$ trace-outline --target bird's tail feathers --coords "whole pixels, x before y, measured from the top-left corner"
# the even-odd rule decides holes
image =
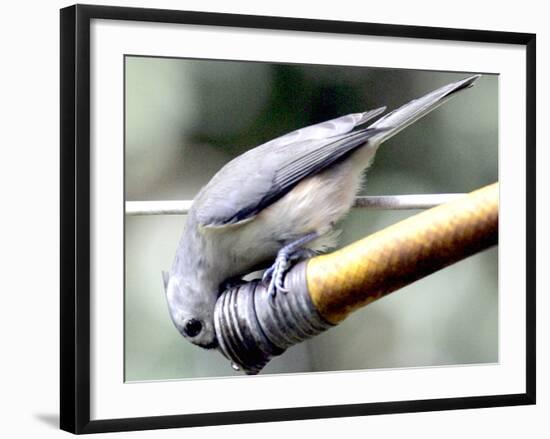
[[[357,113],[358,119],[356,123],[355,124],[356,127],[362,125],[371,120],[375,118],[381,114],[386,111],[387,107],[383,106],[363,113]]]
[[[369,139],[371,143],[379,144],[392,137],[408,126],[415,122],[441,105],[453,97],[459,92],[473,86],[473,83],[482,75],[475,75],[454,83],[448,84],[417,99],[411,101],[399,108],[389,113],[369,126],[368,129],[380,130],[380,132],[375,134]]]

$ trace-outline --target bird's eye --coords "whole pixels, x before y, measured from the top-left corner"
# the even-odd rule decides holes
[[[184,329],[185,334],[190,337],[194,337],[200,333],[202,329],[202,322],[196,319],[189,319],[185,324],[183,329]]]

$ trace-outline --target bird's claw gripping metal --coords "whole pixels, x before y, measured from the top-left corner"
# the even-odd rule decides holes
[[[285,246],[278,254],[274,264],[264,272],[262,279],[263,283],[269,281],[267,292],[270,297],[274,297],[278,292],[287,293],[288,291],[284,285],[284,276],[290,265],[291,256],[287,250]]]
[[[284,278],[291,265],[291,263],[311,256],[316,253],[310,249],[300,247],[320,237],[316,232],[312,232],[281,248],[278,253],[273,265],[264,272],[262,280],[265,284],[269,281],[267,292],[270,297],[274,298],[278,292],[286,293],[290,290],[285,287]]]

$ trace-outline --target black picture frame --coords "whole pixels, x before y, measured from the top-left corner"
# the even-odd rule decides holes
[[[60,428],[75,433],[91,433],[151,429],[338,417],[534,404],[536,399],[535,304],[535,254],[536,250],[535,221],[535,203],[536,77],[536,34],[504,32],[291,18],[103,6],[74,5],[61,10],[60,29],[61,138],[60,153],[61,176],[60,247],[61,252],[60,293]],[[188,414],[120,419],[90,420],[90,166],[90,23],[91,19],[122,20],[284,30],[430,39],[522,45],[526,47],[526,156],[527,160],[526,203],[526,363],[525,393],[502,395],[307,407],[215,413]]]

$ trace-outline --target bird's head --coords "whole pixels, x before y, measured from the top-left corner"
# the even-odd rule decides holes
[[[217,291],[213,290],[209,285],[203,285],[195,279],[191,278],[185,278],[180,275],[163,272],[163,278],[166,297],[170,315],[173,322],[180,334],[192,343],[206,349],[212,349],[217,347],[218,345],[215,333],[213,317],[217,296]]]

